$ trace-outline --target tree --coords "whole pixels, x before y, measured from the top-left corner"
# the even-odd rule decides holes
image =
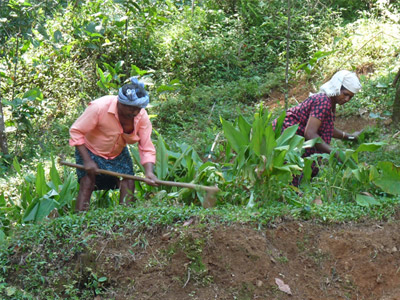
[[[395,99],[394,101],[392,115],[392,120],[394,125],[398,127],[400,124],[400,68],[393,82],[393,86],[396,87]]]
[[[0,74],[0,149],[3,154],[8,154],[8,146],[6,134],[6,126],[3,108],[3,101],[6,100],[5,92],[2,88],[1,81],[8,81],[4,86],[10,86],[10,81],[12,90],[10,101],[13,101],[15,96],[15,89],[18,80],[17,76],[17,69],[22,59],[21,55],[28,49],[34,40],[37,45],[41,43],[35,39],[32,29],[36,27],[39,32],[45,34],[46,29],[42,26],[40,21],[45,19],[46,16],[51,16],[58,5],[62,5],[65,1],[55,1],[28,0],[22,1],[11,0],[7,1],[0,1],[0,67],[1,65]]]

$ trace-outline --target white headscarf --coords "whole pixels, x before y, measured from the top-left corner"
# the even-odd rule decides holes
[[[361,84],[356,74],[352,72],[345,70],[341,70],[336,73],[331,79],[320,87],[319,93],[323,93],[329,96],[335,96],[340,95],[340,90],[342,86],[354,94],[358,92],[361,88]]]

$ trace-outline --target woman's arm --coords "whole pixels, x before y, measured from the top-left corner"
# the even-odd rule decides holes
[[[333,137],[337,139],[348,140],[357,140],[359,135],[363,132],[362,131],[358,131],[353,133],[354,134],[349,134],[343,131],[336,128],[334,128],[333,135]]]
[[[310,140],[321,136],[317,133],[320,127],[322,122],[318,119],[314,117],[310,116],[305,129],[304,136],[306,140]],[[331,148],[326,142],[322,141],[322,142],[316,144],[315,147],[320,151],[324,153],[329,153],[331,152]]]

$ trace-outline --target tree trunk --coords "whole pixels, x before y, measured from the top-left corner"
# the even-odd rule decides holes
[[[285,110],[289,109],[288,108],[289,102],[289,86],[288,82],[289,78],[289,63],[290,35],[290,31],[291,11],[291,1],[287,0],[287,18],[288,16],[287,23],[287,32],[286,39],[287,37],[286,52],[286,61],[285,80]]]
[[[5,129],[4,118],[2,106],[1,99],[0,97],[0,148],[2,153],[4,154],[8,154],[8,148],[6,136]]]
[[[400,75],[400,69],[397,74],[393,83],[393,86],[396,87],[396,91],[395,98],[393,106],[392,117],[393,125],[397,127],[399,127],[400,125],[400,79],[399,81]]]

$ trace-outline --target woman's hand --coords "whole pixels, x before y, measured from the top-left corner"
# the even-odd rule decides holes
[[[362,132],[363,134],[364,129],[363,129],[359,131],[357,131],[348,136],[348,138],[349,140],[358,141],[359,137],[361,134]]]

